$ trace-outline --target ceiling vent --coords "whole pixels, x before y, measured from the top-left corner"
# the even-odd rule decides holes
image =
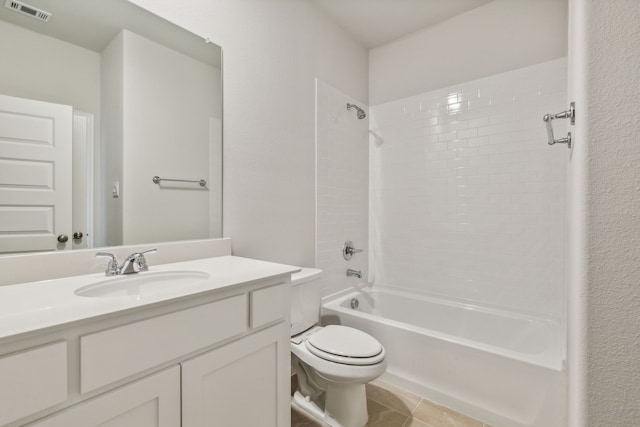
[[[47,12],[35,7],[29,5],[20,1],[14,0],[6,0],[5,7],[15,11],[29,16],[44,22],[49,22],[52,15],[52,13]]]

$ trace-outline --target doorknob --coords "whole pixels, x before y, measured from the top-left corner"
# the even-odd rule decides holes
[[[73,235],[73,239],[75,240],[79,240],[83,238],[83,233],[81,232],[74,232]]]
[[[69,239],[69,238],[66,234],[62,234],[57,237],[57,241],[61,243],[66,243]]]

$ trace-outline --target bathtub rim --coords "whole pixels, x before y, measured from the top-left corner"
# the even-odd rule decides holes
[[[325,309],[343,313],[347,315],[360,317],[370,321],[382,323],[380,319],[384,319],[384,323],[410,332],[433,337],[451,343],[482,351],[554,371],[561,372],[565,371],[566,360],[562,348],[562,324],[559,320],[492,307],[487,307],[480,305],[448,299],[431,295],[408,291],[404,289],[387,286],[362,284],[339,292],[322,299],[321,316],[327,315]],[[355,297],[362,291],[369,291],[414,297],[434,303],[477,310],[485,313],[505,315],[523,320],[541,322],[552,327],[554,335],[552,340],[558,348],[545,350],[540,357],[532,357],[524,353],[468,339],[399,321],[343,307],[341,304],[349,298]],[[551,352],[551,356],[543,357]]]
[[[497,312],[508,313],[516,317],[546,321],[562,324],[563,320],[561,317],[554,317],[545,315],[534,311],[522,310],[520,309],[516,310],[502,305],[489,303],[480,303],[473,300],[445,295],[427,291],[418,291],[414,289],[398,286],[387,285],[368,282],[362,282],[347,288],[339,291],[322,297],[320,302],[324,305],[332,302],[345,296],[361,290],[366,291],[370,290],[379,291],[389,291],[394,293],[405,294],[409,296],[414,296],[439,302],[450,302],[456,304],[478,307],[486,311],[493,311]]]

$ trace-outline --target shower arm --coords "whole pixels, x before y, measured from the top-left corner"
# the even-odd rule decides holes
[[[354,104],[347,103],[346,106],[349,111],[352,109],[350,108],[354,108],[358,111],[357,112],[358,119],[364,119],[366,116],[366,112],[361,108]]]

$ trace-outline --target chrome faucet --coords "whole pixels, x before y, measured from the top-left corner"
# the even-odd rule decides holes
[[[116,257],[113,253],[101,252],[96,253],[96,257],[109,257],[110,260],[105,271],[105,276],[110,276],[128,274],[136,273],[144,271],[148,271],[148,265],[144,254],[157,252],[155,248],[141,252],[136,252],[128,256],[121,265],[119,265]]]
[[[362,275],[361,270],[347,269],[346,275],[349,277],[353,276],[358,278],[362,278]]]

